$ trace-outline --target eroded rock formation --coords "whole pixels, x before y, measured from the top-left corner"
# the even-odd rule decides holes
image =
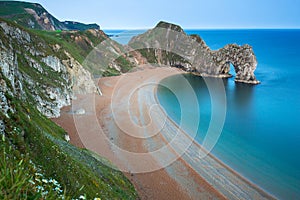
[[[222,48],[216,51],[211,50],[200,36],[196,35],[189,36],[184,32],[182,28],[176,25],[164,22],[160,22],[155,28],[150,30],[143,34],[135,37],[128,43],[130,47],[139,51],[147,59],[149,63],[155,63],[180,67],[187,71],[193,72],[202,76],[227,77],[231,77],[230,70],[230,64],[232,64],[236,73],[235,81],[253,84],[257,84],[260,82],[256,80],[254,73],[257,65],[257,61],[255,55],[251,46],[247,45],[240,46],[236,44],[229,44]]]
[[[60,46],[48,44],[42,40],[17,27],[12,26],[5,22],[0,22],[0,73],[1,77],[0,82],[0,110],[5,116],[9,112],[14,112],[14,108],[10,106],[9,100],[5,96],[6,93],[24,100],[32,99],[35,102],[32,102],[41,113],[48,117],[58,117],[60,114],[60,109],[64,106],[70,105],[72,99],[76,94],[91,93],[97,92],[97,88],[90,73],[77,61],[67,52],[59,52]],[[9,85],[6,84],[8,80]]]

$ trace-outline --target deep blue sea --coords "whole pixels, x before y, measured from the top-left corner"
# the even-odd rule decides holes
[[[258,65],[255,72],[257,79],[261,81],[261,85],[236,84],[233,78],[223,80],[226,93],[226,101],[227,112],[224,127],[220,137],[212,152],[218,158],[245,177],[262,188],[280,199],[300,199],[300,30],[185,30],[189,34],[199,34],[211,49],[217,50],[229,43],[250,44],[253,48],[258,60]],[[199,107],[190,104],[191,120],[196,108],[200,113],[200,120],[196,140],[201,144],[206,134],[211,118],[211,99],[206,84],[202,78],[191,75],[184,75],[197,95]],[[173,92],[165,87],[159,87],[157,93],[160,103],[172,119],[180,125],[180,104]],[[172,84],[175,88],[176,95],[185,95],[185,103],[189,104],[189,98],[180,85],[180,76],[173,76],[162,81],[163,84]],[[194,125],[192,119],[188,125]],[[129,40],[123,40],[123,44]]]

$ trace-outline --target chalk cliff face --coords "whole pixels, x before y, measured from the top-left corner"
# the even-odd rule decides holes
[[[33,30],[28,30],[9,22],[0,20],[0,71],[4,77],[10,81],[11,85],[17,88],[21,88],[20,91],[11,91],[13,96],[19,95],[25,98],[32,97],[33,103],[40,112],[48,117],[58,117],[60,114],[60,109],[64,106],[70,105],[72,99],[77,94],[96,93],[101,94],[100,89],[95,85],[93,75],[98,76],[106,76],[117,75],[126,72],[135,66],[131,58],[123,54],[124,47],[108,38],[103,31],[94,29],[83,31],[64,31],[53,34],[55,32],[40,32]],[[102,48],[95,48],[102,42],[106,44]],[[95,55],[95,60],[89,59]]]
[[[8,91],[11,96],[16,96],[25,100],[31,99],[38,110],[47,117],[58,117],[60,114],[60,109],[64,106],[71,105],[71,99],[77,94],[96,92],[97,89],[93,81],[90,73],[86,70],[65,50],[58,52],[59,44],[52,45],[37,37],[17,27],[9,25],[9,24],[0,20],[0,72],[2,76],[1,81],[0,95],[1,103],[1,110],[5,115],[9,111],[13,112],[13,108],[10,107],[9,102],[4,94]],[[2,80],[7,79],[11,87],[7,87],[7,82]]]
[[[189,36],[184,32],[182,28],[176,25],[164,22],[160,22],[155,28],[150,30],[143,34],[135,37],[129,42],[129,46],[134,49],[136,49],[147,59],[149,63],[155,63],[173,66],[182,68],[187,71],[193,72],[203,76],[226,77],[230,77],[229,70],[230,72],[230,64],[233,64],[236,74],[235,81],[253,84],[257,84],[260,82],[256,80],[254,73],[257,65],[257,61],[251,46],[247,45],[240,46],[236,44],[229,44],[222,48],[216,51],[211,50],[200,36],[194,35]]]

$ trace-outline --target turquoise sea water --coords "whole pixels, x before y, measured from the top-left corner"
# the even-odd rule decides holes
[[[281,199],[300,199],[300,30],[186,30],[189,34],[194,33],[199,34],[212,49],[218,49],[229,43],[250,44],[253,48],[258,60],[258,65],[255,74],[262,84],[253,86],[235,83],[233,78],[223,80],[226,92],[227,105],[227,112],[224,127],[220,137],[212,152],[217,157],[229,166],[268,192]],[[196,140],[201,143],[206,134],[211,117],[211,102],[208,90],[202,78],[191,75],[184,75],[193,88],[199,101],[199,107],[195,108],[195,105],[190,105],[191,120],[194,112],[196,108],[200,111],[200,122]],[[170,117],[180,125],[180,105],[173,93],[165,87],[159,87],[157,93],[159,101]],[[180,76],[173,76],[162,81],[163,84],[172,84],[175,88],[176,95],[185,95],[186,101],[181,103],[188,103],[189,98],[180,85]],[[193,125],[192,119],[189,125]]]
[[[210,48],[215,50],[224,46],[229,43],[246,44],[252,45],[258,61],[256,76],[262,83],[255,86],[234,83],[234,78],[223,80],[226,92],[227,110],[225,124],[220,137],[212,153],[229,166],[262,188],[280,199],[300,199],[300,30],[184,30],[189,34],[198,34],[203,38]],[[201,113],[196,139],[201,144],[206,134],[211,117],[211,102],[208,90],[203,79],[192,75],[185,75],[197,95],[199,106],[191,105],[188,111],[191,119],[185,127],[194,126],[193,117],[196,108]],[[180,125],[180,105],[174,94],[164,87],[159,87],[157,95],[161,104],[171,118]],[[162,84],[170,84],[174,86],[176,95],[184,95],[185,103],[189,105],[189,95],[181,84],[182,76],[175,76],[163,80]],[[134,36],[146,30],[140,30],[134,31],[114,30],[105,33],[117,36],[111,38],[124,45]],[[185,132],[189,133],[188,127]]]

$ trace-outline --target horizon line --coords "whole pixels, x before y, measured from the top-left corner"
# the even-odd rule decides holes
[[[300,27],[240,27],[242,28],[236,27],[190,27],[186,28],[181,28],[184,30],[300,30]],[[155,28],[155,27],[134,28],[102,28],[100,25],[100,29],[103,30],[120,30],[125,31],[142,30],[147,30]]]

